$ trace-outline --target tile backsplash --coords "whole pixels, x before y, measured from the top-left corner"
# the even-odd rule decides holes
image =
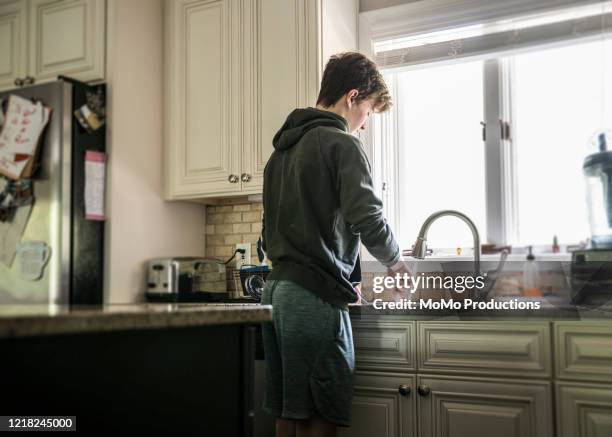
[[[258,264],[256,244],[261,232],[263,205],[261,201],[255,202],[250,202],[242,200],[223,199],[219,204],[206,206],[206,256],[226,260],[232,256],[238,243],[251,243],[251,264]]]
[[[251,247],[251,264],[259,264],[257,256],[256,244],[261,232],[263,205],[261,201],[248,201],[244,199],[221,199],[217,205],[210,205],[206,207],[206,256],[225,261],[231,257],[239,243],[249,243]],[[226,267],[227,290],[232,294],[240,293],[241,287],[238,273],[234,267],[235,263],[231,262]]]

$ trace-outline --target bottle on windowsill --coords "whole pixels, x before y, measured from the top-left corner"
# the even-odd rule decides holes
[[[557,235],[554,235],[553,239],[552,252],[555,253],[559,253],[560,251],[560,247],[558,243],[558,239]]]
[[[541,297],[542,294],[539,288],[540,281],[539,274],[539,270],[536,262],[535,261],[535,257],[532,252],[532,246],[528,246],[528,251],[527,259],[523,271],[523,284],[522,297]]]

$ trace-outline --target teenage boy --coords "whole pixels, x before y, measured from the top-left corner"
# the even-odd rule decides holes
[[[264,215],[262,235],[266,252],[273,265],[263,292],[262,303],[273,305],[273,322],[262,325],[266,367],[266,387],[263,408],[276,418],[276,436],[336,436],[336,426],[349,426],[353,388],[354,355],[352,333],[347,304],[359,301],[358,290],[352,286],[351,275],[357,266],[360,240],[377,260],[394,271],[405,270],[397,242],[383,215],[381,200],[375,195],[369,162],[355,133],[364,127],[370,114],[389,110],[391,98],[382,76],[373,62],[360,53],[351,52],[332,56],[325,68],[316,108],[297,109],[290,113],[285,122],[273,139],[274,151],[265,168],[263,189]]]

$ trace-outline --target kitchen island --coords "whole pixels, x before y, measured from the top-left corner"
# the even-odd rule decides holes
[[[102,332],[138,329],[149,329],[179,327],[190,327],[235,324],[266,321],[271,320],[271,306],[247,303],[189,304],[185,303],[175,304],[144,304],[115,304],[96,306],[41,305],[0,305],[0,340],[14,337],[43,336],[61,334],[74,334],[89,332]]]
[[[76,416],[76,429],[83,432],[154,431],[161,433],[184,433],[208,435],[242,436],[249,427],[249,411],[252,406],[252,380],[256,330],[261,322],[272,320],[271,306],[252,304],[138,304],[83,307],[26,305],[0,305],[0,340],[3,402],[0,415],[31,416]]]

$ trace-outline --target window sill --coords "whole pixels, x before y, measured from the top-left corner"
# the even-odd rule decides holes
[[[459,256],[455,255],[450,255],[440,254],[438,255],[431,255],[427,256],[423,259],[418,259],[411,257],[405,257],[405,260],[412,262],[435,261],[473,261],[474,259],[473,255],[463,255]],[[539,254],[535,253],[535,261],[555,261],[560,262],[567,261],[571,261],[571,253],[545,253]],[[516,254],[509,254],[506,261],[514,261],[514,262],[527,260],[526,259],[527,254],[520,253]],[[496,261],[500,259],[500,254],[485,254],[480,257],[481,261]]]
[[[472,254],[458,256],[450,254],[435,254],[427,256],[423,259],[418,259],[408,256],[404,258],[407,263],[412,264],[416,266],[422,263],[460,263],[458,262],[471,263],[475,262]],[[553,264],[548,264],[548,268],[557,268],[561,265],[556,263],[567,263],[571,262],[571,254],[566,252],[561,253],[535,253],[535,261],[540,262],[555,263]],[[526,253],[517,253],[515,254],[509,254],[506,260],[506,265],[505,269],[512,270],[522,267],[527,255]],[[480,257],[481,262],[498,263],[500,259],[500,254],[485,254]],[[378,264],[375,258],[364,249],[361,255],[362,262]],[[546,266],[539,266],[545,270]],[[429,268],[434,267],[430,265]]]

